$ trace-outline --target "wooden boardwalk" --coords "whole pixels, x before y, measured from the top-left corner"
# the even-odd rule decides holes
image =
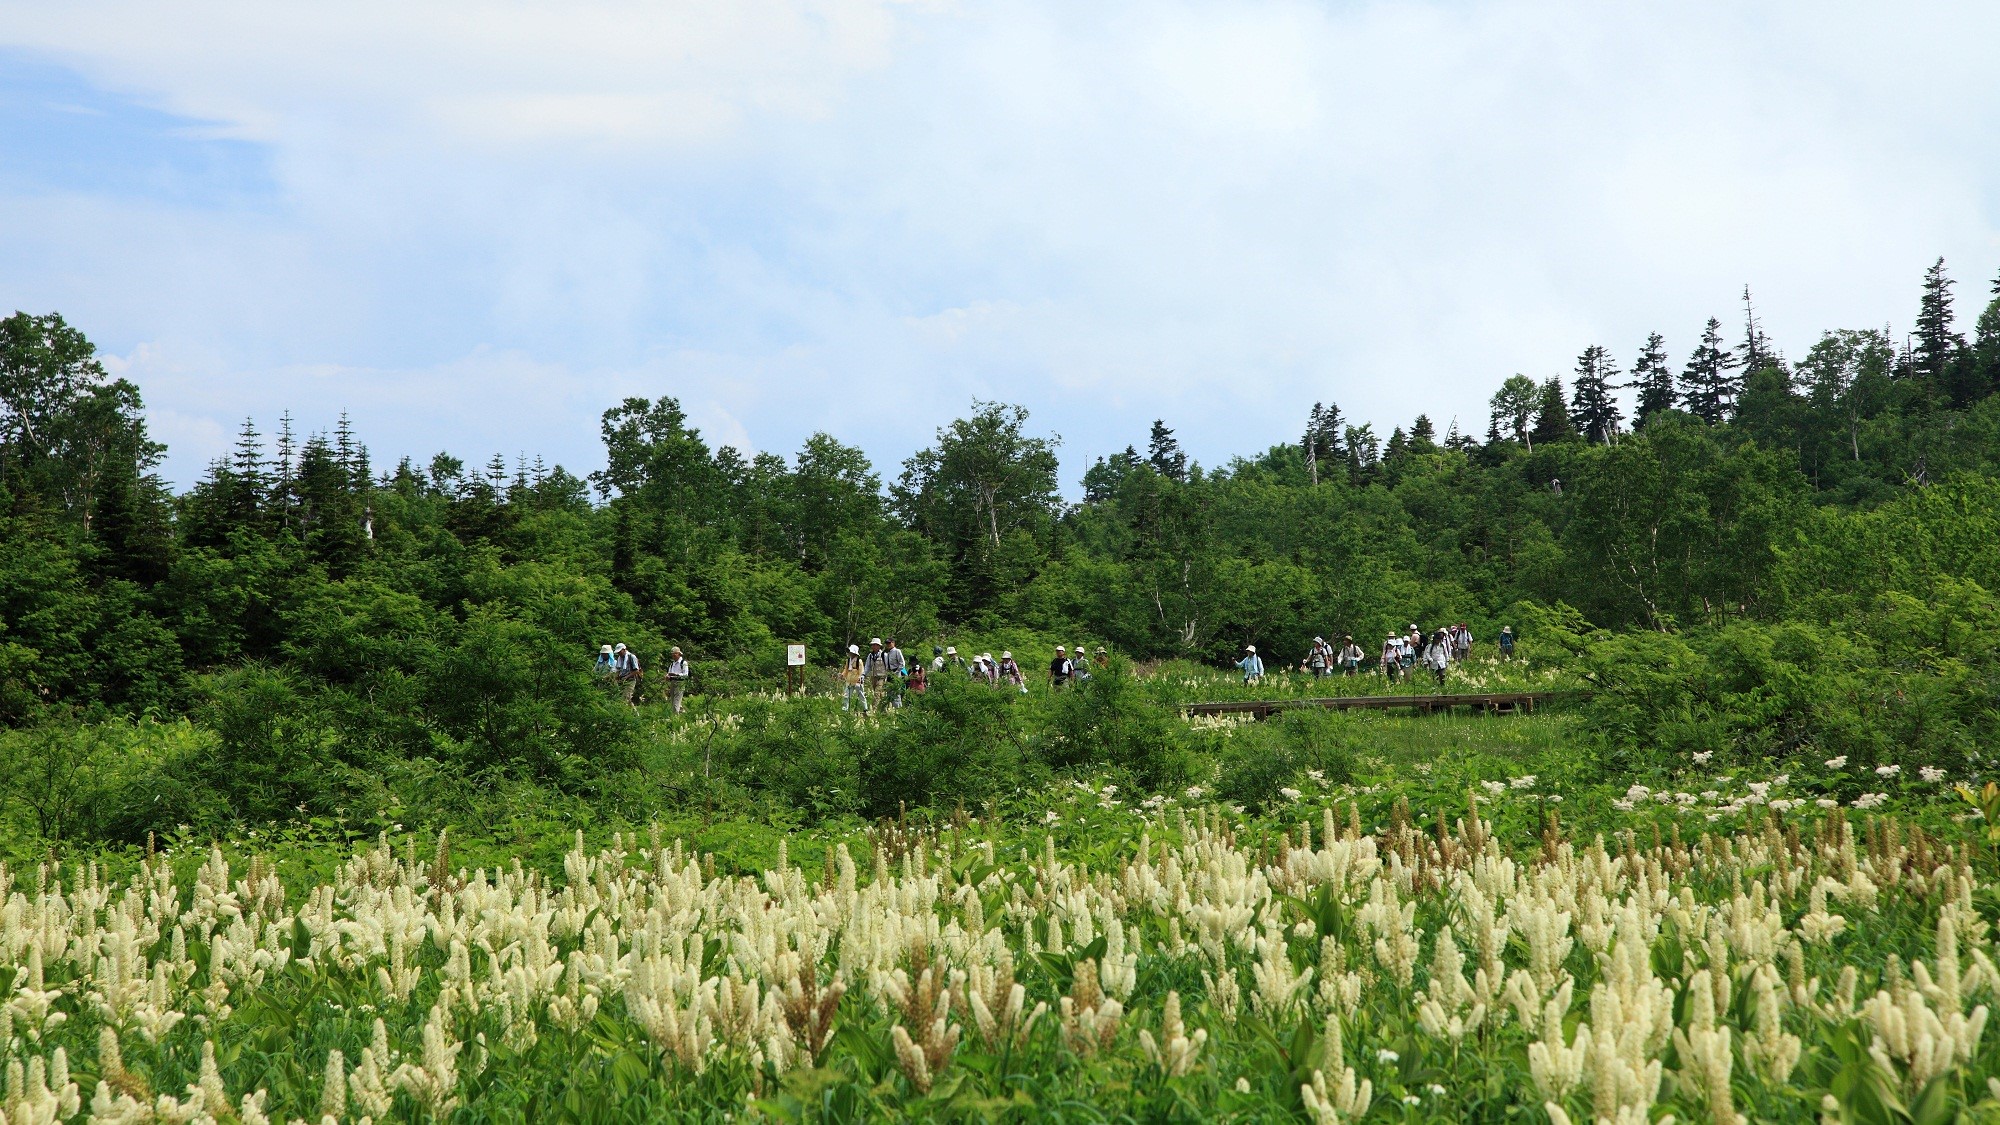
[[[1230,701],[1187,704],[1180,709],[1188,716],[1247,715],[1263,720],[1278,711],[1297,708],[1316,708],[1338,710],[1375,710],[1408,709],[1421,712],[1432,712],[1463,707],[1486,713],[1511,713],[1532,712],[1538,704],[1583,696],[1581,691],[1544,691],[1460,694],[1365,696]]]

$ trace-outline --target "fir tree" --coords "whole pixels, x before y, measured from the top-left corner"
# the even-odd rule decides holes
[[[1409,448],[1414,452],[1433,452],[1436,446],[1434,425],[1426,414],[1419,414],[1412,425],[1409,435]]]
[[[1941,257],[1926,271],[1911,352],[1911,374],[1928,382],[1935,391],[1949,394],[1955,390],[1952,378],[1957,361],[1965,346],[1964,340],[1955,330],[1951,287],[1956,283],[1945,274],[1944,261]],[[1956,405],[1965,405],[1958,395],[1952,394]]]
[[[1968,382],[1974,397],[1982,397],[2000,390],[2000,276],[1992,284],[1990,301],[1976,322],[1974,340],[1963,364],[1969,371]]]
[[[1187,457],[1180,447],[1172,429],[1165,426],[1164,421],[1156,419],[1152,425],[1147,462],[1159,475],[1183,484],[1187,478]]]
[[[1674,408],[1677,402],[1673,375],[1663,344],[1663,337],[1656,332],[1650,334],[1631,372],[1633,379],[1630,385],[1638,391],[1636,423],[1641,427],[1653,416]]]
[[[1563,441],[1575,437],[1575,431],[1568,413],[1563,385],[1558,377],[1552,377],[1541,385],[1534,425],[1531,434],[1533,441],[1544,443]]]
[[[1617,436],[1622,420],[1622,413],[1612,392],[1618,372],[1615,363],[1606,347],[1592,345],[1578,359],[1571,401],[1570,420],[1587,441],[1596,444],[1608,444]]]
[[[1310,412],[1307,429],[1302,442],[1311,481],[1317,486],[1320,479],[1320,466],[1322,462],[1337,462],[1347,459],[1341,442],[1342,418],[1338,405],[1315,403]]]
[[[1691,355],[1682,373],[1679,397],[1687,410],[1711,424],[1719,424],[1727,420],[1740,389],[1740,380],[1735,374],[1736,361],[1731,352],[1723,347],[1720,321],[1710,317],[1705,327],[1700,344]]]

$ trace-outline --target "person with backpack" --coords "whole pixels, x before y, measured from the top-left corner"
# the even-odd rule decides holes
[[[888,705],[888,684],[890,675],[888,656],[883,647],[881,638],[871,638],[869,651],[864,658],[864,679],[872,696]]]
[[[616,673],[614,662],[614,647],[610,644],[602,644],[593,666],[593,674],[605,683],[615,683]]]
[[[1404,637],[1401,653],[1402,668],[1406,674],[1412,671],[1424,653],[1425,647],[1425,637],[1422,630],[1413,622]]]
[[[1424,653],[1424,664],[1434,674],[1437,685],[1441,690],[1445,683],[1447,669],[1451,661],[1451,643],[1444,630],[1438,630],[1433,636]]]
[[[613,658],[614,676],[619,684],[624,702],[636,709],[636,698],[643,674],[638,658],[623,642],[614,647]]]
[[[1385,639],[1380,657],[1380,666],[1385,675],[1389,684],[1394,685],[1403,666],[1403,638],[1396,634],[1391,634]]]
[[[906,680],[906,689],[907,693],[921,694],[925,693],[927,685],[927,670],[924,664],[916,661],[911,667]]]
[[[670,707],[674,714],[683,714],[685,689],[691,673],[690,663],[684,657],[682,649],[676,646],[670,649],[670,658],[665,670]]]
[[[842,672],[842,680],[844,687],[842,710],[846,713],[857,700],[860,712],[868,712],[868,698],[864,682],[865,662],[858,645],[850,643]]]
[[[1323,637],[1314,636],[1305,662],[1306,668],[1315,679],[1323,678],[1329,673],[1329,649]]]
[[[1023,671],[1010,651],[1002,651],[998,668],[999,676],[1002,682],[1012,684],[1024,695],[1028,692]]]
[[[1065,645],[1058,644],[1048,669],[1049,684],[1052,692],[1061,690],[1069,683],[1072,667]]]
[[[1365,655],[1351,635],[1344,635],[1343,646],[1338,654],[1338,661],[1343,670],[1344,676],[1349,677],[1356,675]]]
[[[1452,636],[1453,654],[1455,661],[1463,663],[1468,659],[1472,645],[1472,637],[1467,623],[1461,622],[1455,626]]]
[[[1074,648],[1072,663],[1072,675],[1074,680],[1080,683],[1091,679],[1093,665],[1087,653],[1084,645],[1080,644]]]
[[[1244,658],[1235,665],[1242,671],[1245,687],[1258,683],[1264,673],[1264,665],[1254,645],[1246,645]]]
[[[1515,646],[1515,636],[1510,626],[1502,628],[1498,641],[1499,652],[1503,660],[1511,660],[1514,654]]]

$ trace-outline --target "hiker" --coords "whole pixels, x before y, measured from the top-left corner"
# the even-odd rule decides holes
[[[1078,683],[1088,681],[1091,677],[1092,664],[1086,652],[1085,646],[1080,644],[1074,648],[1074,655],[1072,663],[1072,676]]]
[[[945,650],[937,646],[933,646],[933,655],[930,668],[933,672],[942,670],[945,664]]]
[[[1385,639],[1380,658],[1380,666],[1391,685],[1396,684],[1402,665],[1402,656],[1403,640],[1399,635],[1391,634]]]
[[[1023,672],[1010,651],[1002,651],[998,671],[1001,681],[1015,685],[1021,694],[1026,694],[1028,690]]]
[[[912,665],[906,679],[906,689],[908,693],[922,694],[926,691],[927,683],[927,669],[920,661]]]
[[[1424,660],[1425,666],[1433,672],[1438,687],[1443,688],[1446,678],[1446,671],[1451,659],[1451,645],[1444,630],[1437,630],[1425,651]]]
[[[635,699],[643,674],[638,658],[624,643],[619,643],[614,648],[612,663],[615,677],[621,686],[622,699],[629,705],[636,707]]]
[[[675,646],[670,649],[670,658],[665,670],[670,706],[673,714],[682,714],[684,707],[684,693],[691,670],[681,648]]]
[[[864,658],[864,678],[872,696],[888,705],[889,663],[887,653],[884,651],[881,638],[871,638],[869,651]]]
[[[606,682],[610,682],[615,678],[616,672],[614,665],[614,647],[610,644],[603,644],[600,648],[593,667],[593,674]]]
[[[1401,651],[1401,664],[1405,673],[1409,673],[1421,657],[1425,648],[1424,632],[1413,622],[1404,636]]]
[[[853,703],[858,700],[860,712],[868,712],[868,698],[864,682],[864,660],[858,645],[850,643],[842,674],[844,689],[842,705],[843,712],[849,711]]]
[[[1343,646],[1338,655],[1338,661],[1343,670],[1344,676],[1351,677],[1356,675],[1364,657],[1363,651],[1355,642],[1352,635],[1344,635]]]
[[[955,646],[946,646],[942,654],[933,660],[932,672],[941,672],[949,668],[954,668],[961,672],[967,671],[968,666],[964,658],[959,655]]]
[[[1306,659],[1303,663],[1303,669],[1309,671],[1315,679],[1322,678],[1329,673],[1329,649],[1323,637],[1315,636]]]
[[[886,661],[889,673],[890,697],[885,705],[900,706],[904,680],[910,663],[896,641],[893,637],[889,640],[886,655]]]
[[[1058,644],[1048,669],[1049,682],[1051,691],[1056,691],[1065,687],[1069,680],[1072,668],[1065,645]]]
[[[1245,651],[1246,656],[1235,665],[1242,671],[1245,686],[1257,683],[1264,673],[1264,665],[1254,645],[1246,645]]]
[[[1502,628],[1499,637],[1498,646],[1501,657],[1505,660],[1512,660],[1515,646],[1515,637],[1510,626]]]

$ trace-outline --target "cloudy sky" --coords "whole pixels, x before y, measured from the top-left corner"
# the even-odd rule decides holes
[[[868,450],[886,474],[975,398],[1019,402],[1064,442],[1066,482],[1164,417],[1205,464],[1293,438],[1319,399],[1386,432],[1421,411],[1483,433],[1486,396],[1509,373],[1564,374],[1586,344],[1605,343],[1626,363],[1653,329],[1683,358],[1708,315],[1736,324],[1746,282],[1779,345],[1799,355],[1823,328],[1910,324],[1922,269],[1944,255],[1970,315],[2000,268],[2000,4],[1282,3],[659,0],[547,3],[0,0],[0,305],[63,314],[144,390],[175,481],[192,481],[249,414],[267,429],[281,409],[316,430],[347,410],[381,462],[405,454],[540,455],[584,471],[597,465],[596,416],[626,395],[677,395],[713,442],[788,453],[819,428]]]

